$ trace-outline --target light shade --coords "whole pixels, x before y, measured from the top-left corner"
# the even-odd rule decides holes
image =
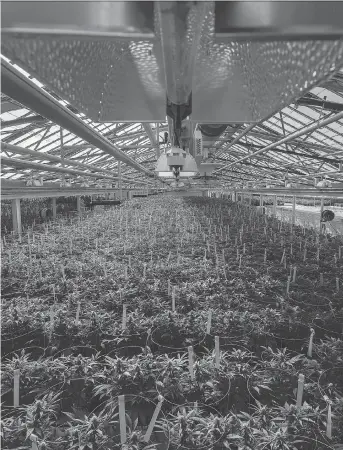
[[[155,171],[159,177],[168,178],[174,178],[173,167],[180,167],[180,171],[179,178],[187,178],[196,176],[198,172],[198,168],[195,160],[190,154],[183,150],[179,148],[175,147],[171,147],[167,152],[161,155],[157,161]]]

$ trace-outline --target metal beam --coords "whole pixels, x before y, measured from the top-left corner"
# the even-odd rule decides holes
[[[117,177],[99,174],[61,167],[51,166],[46,164],[36,163],[29,161],[13,158],[9,158],[1,155],[1,162],[3,166],[20,168],[36,170],[52,172],[59,172],[64,174],[66,173],[74,175],[82,176],[87,177],[100,178],[112,180],[117,180]]]
[[[299,189],[291,188],[280,188],[260,189],[246,189],[245,190],[239,189],[234,190],[238,193],[253,194],[273,195],[288,196],[307,196],[324,198],[328,197],[339,198],[343,198],[343,189],[339,188],[335,188],[317,189],[313,188],[305,189],[297,188]]]
[[[231,167],[241,162],[256,156],[267,151],[271,150],[279,145],[281,145],[293,139],[301,136],[310,132],[314,131],[318,128],[322,127],[339,120],[343,118],[343,112],[340,113],[320,121],[317,121],[313,124],[305,127],[293,133],[278,141],[266,146],[259,150],[251,154],[237,160],[232,163],[228,164],[223,167],[216,170],[213,173],[219,172],[225,168]]]
[[[111,188],[86,188],[80,187],[62,188],[55,186],[57,187],[42,187],[33,187],[3,188],[1,190],[1,200],[7,200],[25,198],[44,198],[65,197],[76,196],[80,195],[85,196],[95,194],[103,194],[112,192],[117,193],[119,189]]]
[[[47,119],[39,115],[35,115],[35,116],[20,118],[12,120],[6,121],[2,121],[1,123],[1,127],[2,129],[10,127],[17,126],[30,123],[35,123],[40,122],[40,123],[49,121]]]
[[[234,138],[232,142],[230,142],[228,146],[224,148],[221,152],[220,152],[215,156],[219,156],[221,155],[234,145],[243,137],[248,133],[256,126],[259,124],[253,123],[248,126],[235,138]]]
[[[1,70],[2,92],[29,108],[33,110],[60,126],[66,129],[98,148],[139,171],[144,173],[149,176],[153,177],[154,173],[148,170],[136,162],[126,154],[116,147],[107,139],[93,129],[67,108],[57,101],[49,94],[39,87],[8,63],[2,59],[1,62]]]
[[[97,172],[103,172],[109,174],[113,178],[117,177],[118,175],[108,170],[92,165],[86,164],[72,160],[59,157],[45,153],[35,151],[17,146],[9,144],[3,143],[1,147],[3,151],[30,156],[43,161],[45,160],[55,162],[62,164],[70,165],[89,170]],[[101,176],[99,174],[99,179]]]

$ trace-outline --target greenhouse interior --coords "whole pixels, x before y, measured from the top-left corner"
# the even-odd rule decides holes
[[[343,450],[343,2],[234,1],[196,1],[58,2],[6,1],[1,3],[1,445],[2,449],[93,450]]]

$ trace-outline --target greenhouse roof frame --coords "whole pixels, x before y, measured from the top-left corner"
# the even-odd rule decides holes
[[[213,160],[224,165],[218,169],[217,179],[226,183],[228,179],[235,183],[272,181],[281,184],[286,177],[291,181],[301,181],[306,185],[311,185],[310,179],[326,177],[330,181],[343,182],[343,173],[341,169],[343,158],[343,118],[319,105],[321,101],[327,104],[334,103],[343,106],[343,68],[328,80],[313,88],[298,101],[292,103],[260,123],[246,124],[227,139],[225,134],[210,143],[204,138],[204,147],[208,148]],[[71,168],[78,164],[88,166],[102,178],[101,174],[116,173],[119,164],[115,158],[85,141],[81,138],[30,110],[6,95],[1,95],[1,140],[5,143],[44,154],[58,157],[64,162],[56,162],[56,167]],[[157,123],[95,123],[48,89],[37,80],[2,56],[2,60],[20,73],[41,89],[51,94],[57,102],[73,112],[82,121],[114,145],[147,171],[153,171],[157,153],[157,129],[160,139],[168,128],[168,122]],[[2,166],[2,178],[16,180],[25,180],[33,175],[42,176],[48,181],[61,181],[61,173],[37,171],[33,168],[21,169]],[[121,173],[124,178],[139,182],[144,182],[148,180],[134,168],[122,162]],[[314,129],[319,120],[330,119],[332,115],[340,118],[322,128]],[[5,157],[18,159],[18,154],[3,146],[2,153]],[[34,155],[19,156],[24,162],[38,162]],[[305,127],[310,127],[311,132],[298,136],[296,132]],[[310,99],[306,105],[302,103],[301,99]]]

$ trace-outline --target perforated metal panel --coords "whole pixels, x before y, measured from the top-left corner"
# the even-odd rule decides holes
[[[58,94],[94,120],[101,121],[157,122],[166,120],[166,93],[175,104],[184,101],[192,90],[192,121],[203,123],[243,123],[260,121],[283,107],[312,87],[322,81],[331,73],[343,66],[343,41],[308,41],[230,42],[224,37],[214,37],[214,4],[210,2],[187,2],[186,17],[177,17],[172,25],[155,14],[156,40],[95,39],[91,37],[84,39],[43,36],[31,36],[19,37],[9,34],[2,35],[2,52],[47,85]],[[162,9],[168,15],[173,14],[173,2],[166,2]]]
[[[144,120],[153,122],[165,120],[166,113],[164,80],[152,51],[154,44],[150,41],[134,41],[114,39],[108,40],[85,40],[54,38],[48,36],[15,38],[5,34],[2,39],[2,50],[3,54],[35,76],[59,95],[95,121],[109,121],[132,122]]]
[[[214,31],[214,10],[208,12],[203,24],[199,49],[197,55],[193,85],[193,108],[192,119],[197,122],[256,122],[262,120],[291,102],[331,73],[343,66],[343,41],[298,41],[284,42],[280,41],[264,42],[230,42],[226,39],[215,38]]]

